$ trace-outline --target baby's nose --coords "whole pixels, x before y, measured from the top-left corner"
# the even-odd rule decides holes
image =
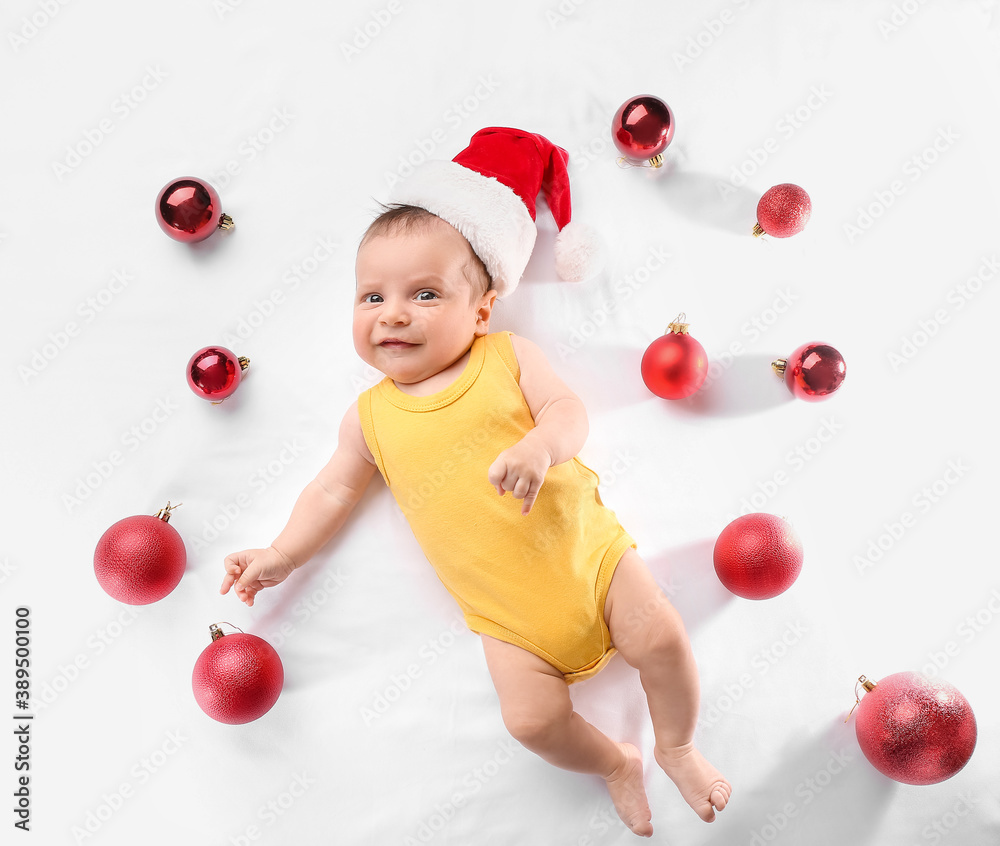
[[[409,322],[409,317],[408,310],[405,303],[388,300],[380,311],[380,321],[384,323],[399,324],[404,324]]]

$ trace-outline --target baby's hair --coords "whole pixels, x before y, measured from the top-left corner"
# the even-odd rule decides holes
[[[434,221],[443,219],[426,209],[418,206],[405,204],[380,204],[381,211],[368,227],[359,244],[359,249],[374,237],[391,235],[396,233],[416,231]],[[469,244],[470,261],[463,268],[463,272],[472,289],[474,301],[495,287],[485,265]]]

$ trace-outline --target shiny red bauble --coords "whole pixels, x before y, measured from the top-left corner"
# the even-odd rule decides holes
[[[931,680],[915,672],[899,672],[874,683],[861,677],[867,691],[858,705],[856,720],[856,735],[862,751],[870,763],[883,774],[902,783],[916,785],[936,784],[953,776],[963,768],[972,756],[977,741],[977,724],[969,703],[957,689],[944,681]]]
[[[786,591],[800,575],[803,559],[802,545],[791,525],[779,517],[765,513],[752,513],[737,518],[727,525],[716,541],[713,556],[715,569],[720,580],[729,591],[743,598],[757,600],[772,598]]]
[[[249,359],[238,356],[227,348],[219,346],[208,346],[197,351],[189,360],[186,371],[186,377],[189,387],[199,396],[214,402],[220,402],[234,393],[249,366]]]
[[[675,126],[673,114],[669,106],[662,100],[652,95],[641,95],[626,101],[617,111],[612,122],[612,136],[614,144],[626,159],[636,162],[648,161],[654,168],[662,165],[662,154],[673,138]]]
[[[669,332],[655,340],[647,347],[640,364],[643,382],[651,392],[664,399],[682,399],[695,393],[705,381],[708,369],[707,355],[702,345],[688,334],[688,324],[682,322],[684,318],[683,314],[668,326]]]
[[[811,215],[811,201],[808,194],[799,186],[788,182],[774,186],[766,191],[759,200],[757,208],[757,222],[753,230],[754,237],[764,234],[779,238],[789,237],[803,230]]]
[[[795,398],[811,402],[823,401],[839,389],[846,376],[846,364],[841,354],[833,347],[827,344],[818,342],[810,342],[800,346],[786,359],[779,359],[772,363],[772,367],[784,380],[786,385]]]
[[[198,705],[212,719],[229,725],[243,724],[260,718],[276,703],[283,686],[283,666],[277,653],[272,646],[260,637],[242,632],[225,635],[216,624],[210,627],[213,642],[203,650],[196,662],[192,677],[193,692]]]
[[[171,592],[182,578],[186,565],[186,550],[178,531],[168,524],[171,507],[169,503],[167,507],[159,512],[157,516],[139,515],[125,518],[112,525],[99,540],[94,553],[94,571],[99,584],[114,599],[132,605],[144,605],[160,600]]]
[[[206,239],[218,229],[232,229],[233,219],[222,213],[220,197],[210,183],[195,177],[183,177],[173,180],[163,187],[157,196],[154,209],[156,219],[161,229],[169,236],[179,241],[191,243]]]

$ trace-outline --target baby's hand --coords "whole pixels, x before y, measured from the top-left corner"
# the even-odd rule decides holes
[[[296,568],[292,561],[272,547],[265,549],[250,549],[228,555],[224,563],[226,573],[220,590],[220,594],[226,594],[234,584],[237,597],[247,605],[252,607],[256,594],[261,590],[281,583]]]
[[[521,515],[528,514],[539,492],[552,459],[548,450],[539,440],[530,437],[530,433],[517,443],[500,454],[489,469],[487,476],[502,497],[506,491],[511,491],[516,499],[523,499]]]

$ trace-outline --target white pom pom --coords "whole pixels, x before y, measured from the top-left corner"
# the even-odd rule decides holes
[[[595,229],[585,224],[570,221],[559,233],[554,245],[556,271],[560,278],[566,281],[580,282],[593,278],[601,271],[605,263],[605,258],[603,241]]]

